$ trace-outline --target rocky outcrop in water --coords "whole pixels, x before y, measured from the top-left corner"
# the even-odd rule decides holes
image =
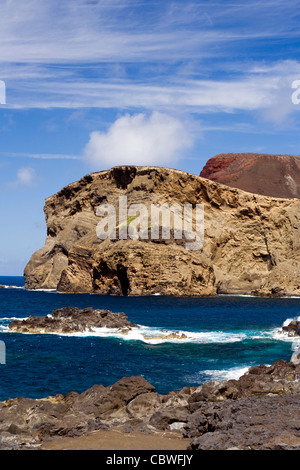
[[[202,177],[253,193],[280,198],[300,198],[300,155],[276,155],[249,153],[226,153],[215,156],[209,159],[199,175]]]
[[[27,265],[24,274],[27,288],[51,288],[63,292],[87,292],[118,295],[143,295],[158,294],[178,296],[210,296],[218,294],[247,294],[273,296],[300,295],[300,215],[299,200],[277,199],[249,193],[181,171],[151,167],[130,167],[126,166],[91,174],[68,186],[46,200],[45,211],[47,226],[47,237],[45,246],[35,253]],[[118,207],[120,196],[127,197],[129,208],[133,204],[143,204],[149,212],[153,204],[170,206],[176,204],[181,208],[186,204],[204,204],[204,244],[202,250],[188,250],[186,238],[177,239],[172,232],[169,239],[162,238],[113,239],[99,240],[95,229],[101,218],[97,214],[97,208],[103,203]],[[136,217],[127,217],[125,225],[129,227]]]
[[[286,325],[282,326],[282,331],[283,333],[287,333],[288,336],[292,337],[296,336],[300,336],[300,321],[298,320],[292,320]]]
[[[118,313],[114,313],[108,310],[95,310],[91,307],[83,309],[79,309],[75,307],[65,307],[53,311],[51,315],[40,317],[31,314],[27,319],[19,320],[12,320],[9,325],[9,329],[13,332],[22,333],[64,333],[92,332],[94,328],[106,328],[119,329],[126,332],[133,327],[139,326],[131,323],[123,312]]]

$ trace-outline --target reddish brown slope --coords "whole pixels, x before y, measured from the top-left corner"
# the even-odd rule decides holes
[[[228,153],[218,155],[209,159],[200,174],[200,176],[226,185],[253,193],[268,196],[284,198],[300,198],[300,155],[273,155],[249,153]]]

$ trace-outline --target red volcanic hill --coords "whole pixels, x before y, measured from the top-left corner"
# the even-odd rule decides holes
[[[226,153],[215,156],[209,159],[200,174],[200,176],[226,185],[232,187],[244,190],[252,193],[281,198],[300,198],[300,155],[274,155],[250,153]]]

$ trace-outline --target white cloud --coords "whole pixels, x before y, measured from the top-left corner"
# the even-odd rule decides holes
[[[14,189],[21,186],[31,187],[34,183],[36,176],[35,170],[33,168],[27,167],[23,167],[18,169],[16,180],[12,182],[8,182],[7,185],[9,188]]]
[[[79,160],[83,157],[73,155],[65,154],[49,154],[41,153],[37,154],[28,152],[0,152],[0,156],[3,156],[11,158],[26,158],[42,160]],[[32,170],[33,175],[34,175],[34,171],[35,170],[29,169]],[[1,164],[0,162],[0,166],[1,168]],[[25,170],[29,170],[28,168]],[[20,169],[23,170],[25,169]]]
[[[27,186],[31,186],[35,178],[35,171],[31,168],[21,168],[18,170],[17,177],[17,181],[21,184]]]
[[[175,160],[180,156],[180,152],[192,147],[192,138],[187,129],[180,120],[169,115],[157,112],[153,112],[149,117],[142,113],[133,115],[126,114],[115,121],[110,127],[106,133],[97,131],[91,133],[89,141],[85,148],[84,152],[85,156],[90,164],[97,169],[101,169],[118,165],[128,164],[139,165],[156,165],[163,166]]]
[[[2,26],[0,32],[1,79],[7,82],[7,108],[66,108],[70,109],[107,108],[136,112],[157,110],[169,114],[187,112],[199,113],[210,112],[260,112],[269,122],[280,122],[300,108],[292,106],[290,84],[299,77],[300,69],[298,60],[281,60],[283,56],[280,44],[283,40],[290,46],[298,37],[298,10],[296,0],[291,0],[288,4],[282,0],[272,0],[265,2],[250,0],[245,4],[235,0],[225,5],[221,2],[168,1],[164,2],[145,2],[141,0],[72,0],[44,2],[37,0],[3,0],[1,11]],[[262,59],[266,41],[278,41],[278,50]]]

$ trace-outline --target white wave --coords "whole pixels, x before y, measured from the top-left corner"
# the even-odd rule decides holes
[[[210,377],[211,377],[212,380],[237,380],[249,370],[250,366],[248,367],[235,367],[227,369],[215,370],[204,370],[203,373]]]
[[[248,371],[251,366],[247,366],[237,366],[225,369],[209,369],[197,372],[190,375],[185,376],[184,379],[187,382],[202,383],[204,378],[205,382],[212,381],[237,380]]]
[[[56,289],[26,289],[27,291],[32,292],[56,292]]]
[[[8,289],[17,289],[26,290],[30,292],[56,292],[56,289],[42,289],[44,288],[36,289],[25,289],[25,286],[6,285],[3,285],[3,288]]]
[[[282,330],[282,328],[287,326],[293,321],[300,321],[300,316],[296,316],[294,317],[288,318],[282,323],[282,327],[271,330],[270,334],[271,334],[272,339],[280,341],[284,341],[292,343],[293,347],[296,348],[300,346],[300,336],[290,336],[289,337],[288,332]]]
[[[0,319],[0,323],[3,320],[25,320],[29,317],[1,317]]]
[[[288,326],[288,324],[292,321],[300,321],[300,316],[299,316],[292,318],[288,318],[284,321],[282,326]]]
[[[250,294],[218,294],[218,297],[244,297],[249,298],[247,297],[253,298],[258,297]]]
[[[24,289],[24,286],[20,286],[8,285],[3,285],[3,288],[8,289]]]
[[[186,343],[200,343],[204,344],[209,343],[230,343],[244,340],[247,335],[219,332],[191,332],[179,330],[168,330],[156,329],[140,325],[140,327],[134,327],[129,330],[125,329],[99,328],[93,328],[92,331],[69,333],[64,334],[64,336],[76,336],[85,337],[89,336],[104,337],[112,337],[128,341],[141,341],[147,344],[154,345],[169,343],[175,343],[179,344]],[[57,335],[62,333],[53,333]]]
[[[280,330],[274,330],[272,335],[273,339],[280,341],[283,341],[292,343],[295,347],[299,347],[300,345],[300,336],[288,336],[288,333]]]
[[[140,325],[140,328],[133,328],[130,330],[114,330],[110,328],[94,328],[94,332],[76,333],[72,335],[83,336],[114,337],[128,341],[142,341],[143,343],[155,345],[157,344],[172,343],[182,344],[183,343],[232,343],[238,341],[242,341],[246,336],[242,334],[233,334],[213,331],[211,332],[192,332],[179,330],[169,330],[155,329]]]
[[[219,331],[201,332],[193,332],[181,330],[169,330],[139,325],[137,327],[127,328],[108,328],[104,327],[100,328],[92,328],[83,332],[74,332],[70,333],[52,332],[47,334],[53,334],[61,336],[68,336],[87,337],[92,336],[105,338],[112,337],[128,341],[141,341],[147,344],[154,345],[166,343],[175,343],[179,344],[186,343],[200,343],[204,344],[209,343],[230,343],[242,341],[247,337],[243,332],[235,333]],[[1,320],[9,320],[16,319],[23,320],[20,318],[10,318],[5,317],[0,319]],[[41,335],[46,332],[40,331]],[[51,315],[46,316],[51,317]]]

